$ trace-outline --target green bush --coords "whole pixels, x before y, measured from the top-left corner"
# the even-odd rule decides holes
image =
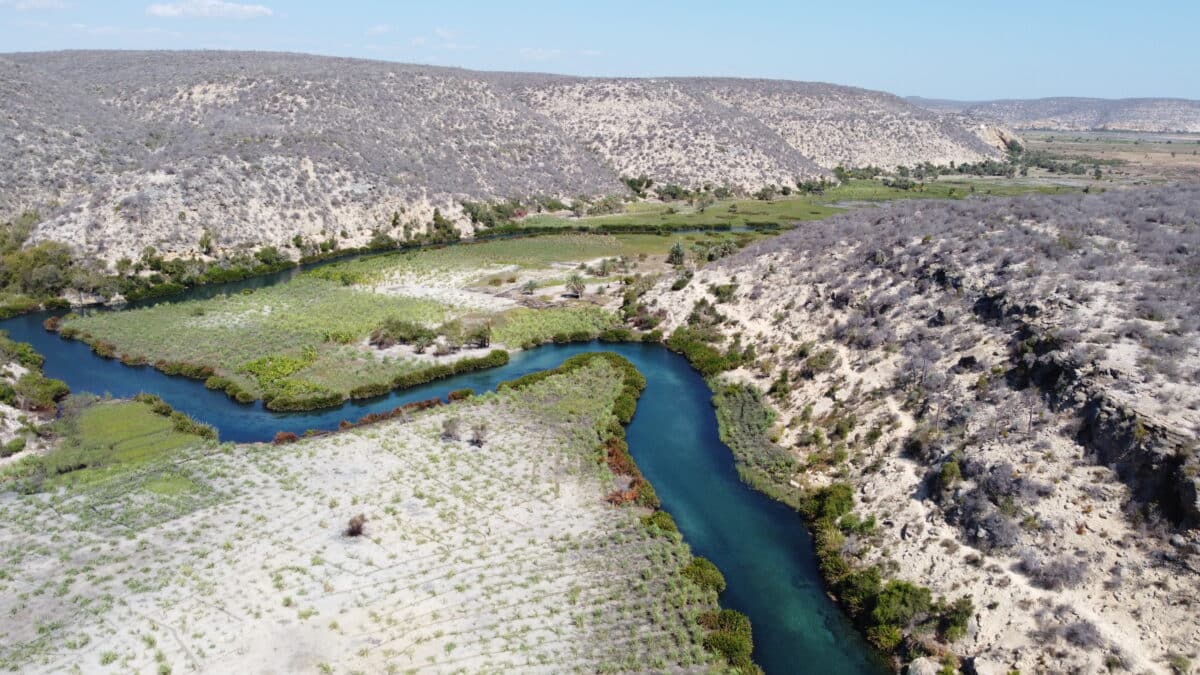
[[[49,409],[54,407],[56,403],[70,393],[69,387],[62,381],[45,377],[35,371],[31,371],[24,374],[15,384],[14,389],[18,397],[24,401],[26,405],[39,409]]]
[[[885,653],[892,653],[899,647],[903,639],[903,636],[899,628],[893,625],[879,625],[868,628],[867,633],[867,638],[876,648]]]
[[[881,575],[877,566],[870,566],[845,575],[837,586],[837,594],[846,610],[852,617],[856,617],[872,610],[882,587]]]
[[[726,587],[726,581],[719,569],[710,561],[701,557],[694,557],[682,570],[682,574],[704,589],[719,593],[724,591]]]
[[[904,581],[892,580],[887,583],[879,595],[871,615],[874,622],[878,625],[906,626],[929,611],[932,601],[930,590]]]
[[[826,520],[833,522],[852,510],[854,502],[852,486],[845,483],[835,483],[816,490],[807,497],[802,509],[811,520]]]
[[[2,446],[0,446],[0,457],[8,457],[24,450],[26,443],[26,438],[23,436],[17,436]]]
[[[27,368],[34,369],[40,369],[44,363],[44,357],[40,354],[28,343],[16,342],[8,338],[6,331],[0,331],[0,354],[14,361]]]
[[[671,533],[678,532],[677,526],[671,515],[664,511],[659,510],[648,516],[642,517],[642,524],[648,528],[656,528],[661,531]]]
[[[698,623],[709,631],[703,641],[704,647],[710,651],[721,655],[733,666],[744,672],[758,672],[751,659],[753,648],[752,631],[749,619],[738,611],[723,609],[717,612],[704,612],[698,619]]]
[[[827,371],[833,368],[837,361],[837,353],[834,349],[830,348],[819,351],[807,357],[803,365],[802,370],[802,374],[806,377],[810,378],[819,373]]]
[[[942,613],[939,628],[943,638],[947,642],[954,642],[964,637],[970,620],[974,612],[974,608],[971,596],[964,596],[949,605]]]

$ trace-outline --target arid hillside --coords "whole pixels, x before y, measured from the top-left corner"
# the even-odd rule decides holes
[[[298,234],[312,239],[338,236],[346,246],[361,245],[378,228],[398,237],[427,228],[435,208],[465,227],[460,200],[550,197],[566,200],[627,193],[620,177],[644,173],[660,184],[727,186],[742,192],[824,175],[836,165],[966,161],[999,156],[999,151],[965,129],[956,118],[936,115],[887,94],[827,85],[772,81],[700,80],[601,80],[463,70],[293,54],[237,52],[60,52],[0,55],[0,221],[31,210],[40,216],[32,239],[59,239],[109,260],[154,246],[161,252],[188,254],[207,229],[217,250],[285,243]]]
[[[776,435],[792,466],[773,489],[787,496],[840,482],[853,486],[857,512],[827,548],[854,568],[877,566],[884,575],[928,586],[936,597],[972,596],[975,611],[969,631],[948,648],[972,660],[976,672],[1094,672],[1119,666],[1132,672],[1164,672],[1195,657],[1200,631],[1195,604],[1200,585],[1200,327],[1200,188],[1183,186],[1152,190],[887,205],[811,223],[696,271],[690,281],[666,280],[645,296],[650,311],[719,351],[754,353],[726,377],[756,386],[778,412]],[[830,579],[834,589],[850,594],[847,579]],[[780,462],[756,467],[762,475],[777,472]]]
[[[910,98],[910,102],[937,111],[961,113],[976,117],[995,120],[1015,128],[1076,131],[1087,130],[1116,130],[1150,132],[1200,132],[1200,101],[1174,98],[1152,98],[1110,99],[1058,97],[1041,99],[968,102]]]

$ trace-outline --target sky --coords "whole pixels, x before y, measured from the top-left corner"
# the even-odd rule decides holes
[[[737,2],[626,0],[504,2],[323,0],[0,0],[0,52],[70,49],[233,49],[300,52],[492,70],[520,70],[598,76],[677,76],[700,75],[778,78],[839,83],[908,95],[966,100],[1060,96],[1134,97],[1167,96],[1200,99],[1200,0],[1037,0],[786,1],[741,0]]]

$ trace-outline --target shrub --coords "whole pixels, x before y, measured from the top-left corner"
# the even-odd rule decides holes
[[[62,381],[46,377],[34,371],[30,371],[21,376],[16,382],[13,388],[18,397],[24,401],[25,405],[35,409],[49,409],[54,407],[56,403],[70,393],[69,387]]]
[[[971,596],[964,596],[953,603],[943,612],[939,627],[945,642],[954,642],[965,636],[969,622],[974,612]]]
[[[892,580],[886,584],[876,600],[876,605],[872,612],[872,619],[878,625],[906,626],[929,612],[932,600],[930,590],[904,581]]]
[[[899,647],[903,639],[900,629],[893,625],[879,625],[870,627],[867,631],[867,638],[875,647],[885,653],[892,653]]]
[[[834,521],[851,511],[854,503],[853,489],[848,483],[835,483],[816,490],[805,499],[802,509],[809,519]]]
[[[473,446],[478,447],[482,447],[485,443],[488,426],[485,421],[478,421],[471,426],[472,434],[469,442]]]
[[[710,651],[722,655],[733,666],[744,672],[756,672],[750,657],[753,650],[752,630],[749,618],[737,611],[725,609],[715,612],[704,612],[698,619],[698,623],[709,631],[703,640],[704,647]]]
[[[299,438],[296,433],[284,431],[278,431],[274,437],[273,442],[274,445],[281,445],[296,442]]]
[[[648,528],[656,528],[663,532],[678,532],[677,526],[671,515],[664,511],[659,510],[648,516],[642,517],[642,524]]]
[[[360,513],[350,518],[346,531],[346,535],[352,537],[357,537],[363,534],[365,524],[367,520],[364,514]]]
[[[726,582],[720,570],[710,561],[701,557],[695,557],[683,568],[682,574],[704,589],[719,593],[724,591],[726,587]]]
[[[828,348],[811,355],[804,361],[801,371],[804,376],[808,378],[813,378],[816,374],[827,371],[833,368],[837,361],[837,353],[833,348]]]
[[[441,439],[445,441],[457,441],[461,440],[461,433],[462,421],[458,418],[448,418],[443,421]]]
[[[23,436],[17,436],[2,446],[0,446],[0,457],[7,457],[22,451],[26,446],[26,438]]]
[[[941,491],[946,491],[951,489],[962,480],[962,475],[959,463],[956,459],[951,459],[942,464],[937,475],[937,488]]]
[[[1088,566],[1086,562],[1064,555],[1052,560],[1043,560],[1034,552],[1029,549],[1021,553],[1021,559],[1018,566],[1021,571],[1026,574],[1034,585],[1049,590],[1059,590],[1063,588],[1072,588],[1081,584],[1085,580]]]

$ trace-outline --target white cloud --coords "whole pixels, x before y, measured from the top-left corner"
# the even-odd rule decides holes
[[[376,36],[390,33],[393,29],[392,25],[384,24],[377,24],[370,27],[365,31],[368,36]]]
[[[436,28],[433,32],[436,37],[442,40],[447,41],[453,40],[458,34],[457,32],[442,28]]]
[[[603,55],[603,51],[592,49],[585,49],[578,52],[581,56],[591,57],[598,57]]]
[[[427,43],[427,39],[422,36],[417,36],[410,39],[410,45],[416,47],[423,46]]]
[[[274,11],[264,5],[256,4],[242,4],[220,0],[181,0],[176,2],[152,4],[146,8],[146,14],[157,17],[170,18],[215,18],[248,19],[273,16]]]
[[[0,7],[10,7],[17,11],[52,10],[60,10],[70,7],[70,3],[63,0],[0,0]]]
[[[538,48],[527,48],[529,47],[518,50],[522,59],[533,61],[546,61],[556,59],[562,55],[562,51],[558,49]]]
[[[183,36],[179,33],[155,27],[143,28],[130,28],[111,25],[97,25],[81,23],[72,23],[67,26],[70,30],[96,36],[116,36],[131,37],[136,36],[157,37],[177,39]]]

